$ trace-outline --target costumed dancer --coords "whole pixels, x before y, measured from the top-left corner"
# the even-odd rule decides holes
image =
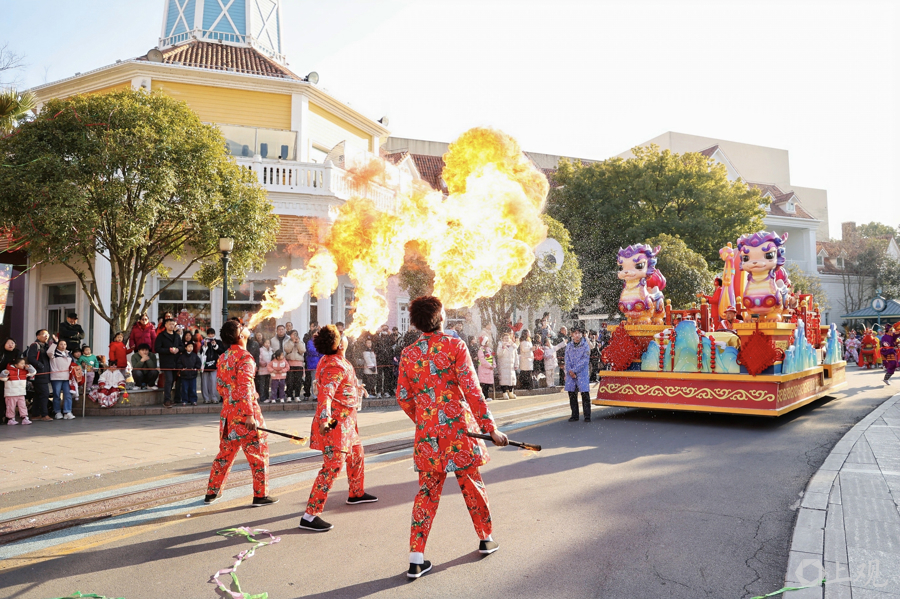
[[[584,422],[591,422],[591,402],[589,384],[589,363],[590,349],[583,337],[583,330],[577,325],[572,331],[572,339],[565,348],[565,367],[566,375],[564,389],[568,392],[572,414],[569,420],[571,422],[579,420],[578,393],[581,393]]]
[[[849,363],[859,364],[860,358],[859,350],[861,346],[861,342],[857,337],[856,331],[851,330],[848,335],[848,337],[845,342],[845,352],[844,359]]]
[[[480,542],[478,550],[480,554],[491,554],[500,547],[492,538],[492,524],[487,494],[478,468],[489,461],[484,442],[467,436],[467,431],[489,433],[496,446],[508,445],[508,437],[495,428],[494,420],[481,393],[471,357],[462,341],[444,334],[442,328],[444,317],[442,304],[438,298],[425,296],[416,299],[409,305],[410,321],[423,335],[401,352],[397,392],[398,404],[416,425],[414,452],[414,465],[419,474],[420,488],[414,502],[410,539],[410,564],[407,574],[408,578],[418,578],[431,569],[431,563],[424,559],[425,546],[436,514],[447,473],[454,472]]]
[[[223,403],[220,418],[220,449],[212,465],[205,502],[210,505],[220,497],[222,488],[239,449],[243,451],[251,469],[254,498],[251,505],[258,507],[277,503],[278,499],[268,496],[268,476],[269,458],[267,434],[258,431],[258,426],[265,426],[258,402],[254,379],[256,370],[255,362],[246,345],[251,332],[238,321],[230,320],[221,327],[221,339],[229,349],[220,356],[217,362],[217,391]]]
[[[323,463],[311,490],[305,514],[301,517],[299,528],[316,532],[326,532],[334,526],[319,516],[324,510],[330,489],[346,462],[349,485],[349,496],[345,503],[352,505],[376,502],[376,497],[364,492],[364,450],[358,433],[357,412],[365,392],[358,381],[352,364],[345,358],[346,341],[334,325],[326,325],[318,330],[313,338],[313,344],[321,356],[316,370],[317,410],[311,426],[311,448],[321,450],[323,454]]]
[[[881,345],[880,352],[882,357],[885,370],[885,374],[883,380],[886,385],[890,385],[890,380],[898,366],[898,353],[896,348],[897,338],[891,329],[889,332],[881,337]]]

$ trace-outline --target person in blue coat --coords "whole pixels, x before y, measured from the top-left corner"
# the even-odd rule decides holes
[[[305,362],[306,368],[304,380],[304,399],[310,399],[311,389],[313,385],[316,371],[321,355],[314,345],[314,335],[311,331],[310,337],[306,343]]]
[[[571,331],[571,341],[566,345],[564,362],[565,374],[565,382],[564,389],[568,392],[572,414],[570,422],[579,421],[578,393],[581,392],[584,417],[584,422],[590,422],[591,401],[589,387],[590,363],[590,349],[588,343],[584,338],[584,332],[579,326]]]

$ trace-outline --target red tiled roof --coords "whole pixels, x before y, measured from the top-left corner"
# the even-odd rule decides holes
[[[419,173],[423,180],[430,184],[436,190],[446,192],[446,186],[442,179],[442,174],[444,166],[443,157],[417,154],[410,154]]]
[[[253,48],[247,47],[239,47],[223,44],[193,40],[188,43],[170,48],[162,51],[164,64],[179,64],[185,66],[203,68],[222,71],[231,71],[240,73],[290,79],[301,81],[305,80],[262,54]],[[147,55],[136,58],[147,62]]]
[[[698,152],[708,158],[710,157],[719,149],[719,145],[715,145],[705,149]]]
[[[391,153],[386,151],[382,148],[380,152],[383,159],[389,162],[395,166],[401,162],[408,156],[409,152],[406,150]]]
[[[793,191],[783,192],[777,185],[751,182],[747,182],[748,187],[759,189],[762,195],[770,194],[772,199],[769,211],[769,215],[776,216],[815,220],[816,218],[804,209],[800,203],[799,199]],[[794,199],[794,205],[795,211],[792,213],[787,212],[782,205],[790,199]]]

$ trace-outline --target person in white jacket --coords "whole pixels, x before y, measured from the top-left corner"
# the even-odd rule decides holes
[[[519,361],[519,355],[518,350],[512,339],[511,333],[502,333],[497,351],[497,366],[499,378],[499,382],[504,399],[516,399],[514,388],[516,384],[516,371]]]
[[[552,344],[548,337],[545,337],[543,342],[544,364],[547,387],[555,387],[557,378],[557,359],[556,352],[567,345],[567,341],[563,341],[556,345]]]
[[[51,343],[48,348],[47,354],[50,359],[50,380],[52,392],[53,409],[55,413],[54,419],[76,419],[72,412],[72,397],[69,385],[70,367],[73,361],[71,354],[67,350],[67,343],[64,339],[56,341],[56,337],[54,336],[55,343]],[[60,406],[60,396],[62,396],[62,406]]]
[[[533,389],[533,376],[534,364],[533,345],[531,341],[531,335],[529,329],[524,329],[521,334],[519,345],[519,370],[520,376],[519,381],[523,389]]]

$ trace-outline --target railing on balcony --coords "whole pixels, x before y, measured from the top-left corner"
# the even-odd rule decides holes
[[[254,172],[263,188],[270,192],[292,193],[327,196],[345,200],[355,197],[364,197],[370,199],[380,211],[394,212],[396,208],[396,192],[376,184],[356,185],[342,168],[333,166],[330,161],[324,164],[293,162],[271,162],[253,159],[237,158],[238,164]]]

